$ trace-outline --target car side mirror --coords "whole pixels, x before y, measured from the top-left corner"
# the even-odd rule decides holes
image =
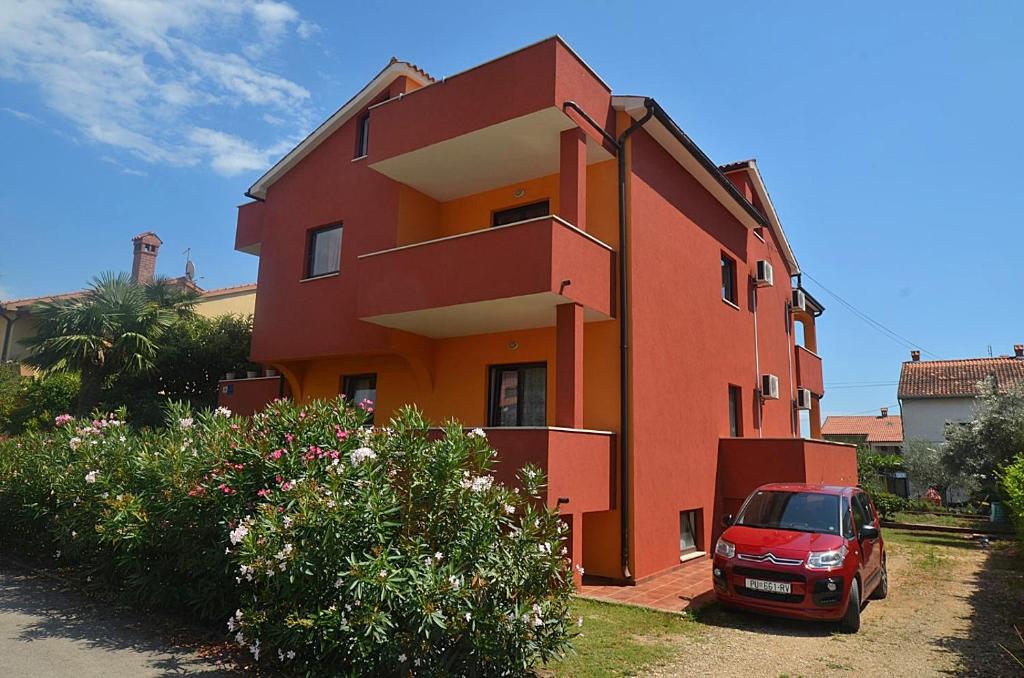
[[[733,514],[726,514],[722,519],[722,523],[723,527],[730,527],[734,522],[734,518]]]
[[[865,525],[860,528],[859,533],[860,539],[872,540],[879,538],[879,529],[873,525]]]

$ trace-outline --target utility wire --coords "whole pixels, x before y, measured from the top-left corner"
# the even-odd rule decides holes
[[[858,309],[839,295],[823,285],[822,283],[805,271],[800,272],[845,307],[870,326],[897,343],[907,348],[920,350],[923,353],[939,360],[939,356],[923,348],[917,343],[910,340],[895,332]]]

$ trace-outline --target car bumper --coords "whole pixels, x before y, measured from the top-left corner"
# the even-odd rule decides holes
[[[843,617],[848,599],[850,577],[840,570],[830,571],[812,571],[801,568],[751,568],[717,556],[713,562],[713,578],[716,597],[721,603],[762,613],[808,620],[833,621]],[[747,577],[775,581],[786,581],[790,583],[791,595],[771,594],[747,589],[744,584]]]

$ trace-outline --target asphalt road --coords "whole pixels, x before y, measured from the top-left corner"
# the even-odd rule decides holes
[[[194,652],[172,645],[140,617],[128,612],[93,605],[87,598],[51,579],[39,577],[0,561],[0,678],[54,678],[64,676],[76,678],[139,678],[181,676],[227,676],[211,662],[198,657]]]

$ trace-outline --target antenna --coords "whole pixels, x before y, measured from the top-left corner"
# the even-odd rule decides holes
[[[988,345],[987,348],[988,355],[990,358],[993,357],[993,352],[992,345]]]
[[[190,257],[191,247],[184,249],[183,253],[186,257],[185,270],[185,276],[188,281],[194,281],[195,277],[195,267]]]

